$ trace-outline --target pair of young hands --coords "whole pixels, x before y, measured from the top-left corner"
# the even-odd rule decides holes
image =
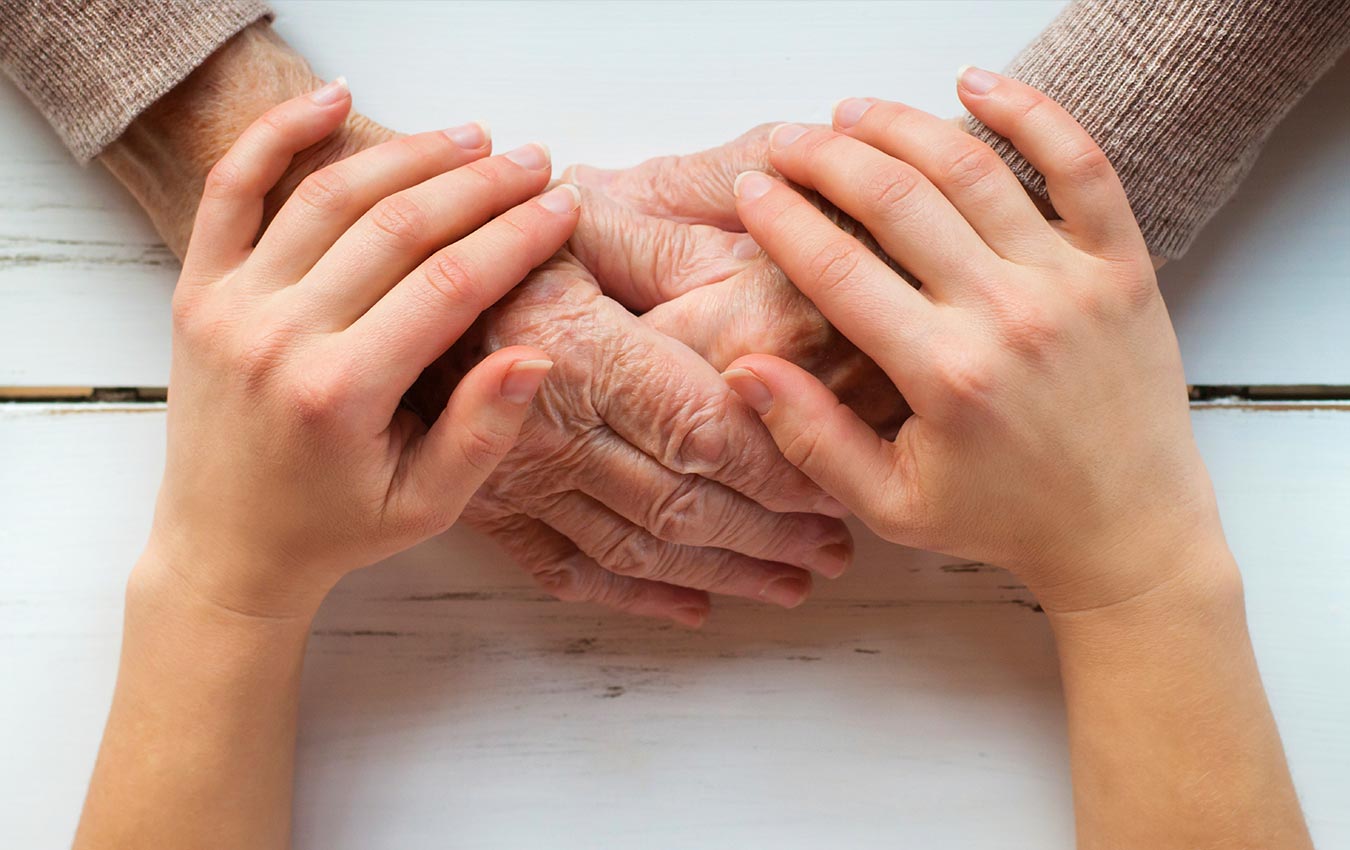
[[[887,254],[923,284],[917,290],[790,188],[761,174],[743,174],[736,184],[737,211],[750,235],[839,329],[882,367],[914,410],[894,442],[883,440],[810,374],[780,359],[754,354],[732,363],[726,381],[758,412],[788,459],[887,539],[1008,566],[1054,611],[1093,608],[1127,599],[1173,578],[1176,549],[1221,539],[1208,481],[1194,446],[1179,356],[1148,256],[1118,181],[1096,144],[1059,107],[1026,86],[974,69],[964,72],[958,94],[972,114],[1010,139],[1044,175],[1060,221],[1048,222],[994,152],[938,118],[893,103],[851,100],[837,106],[833,131],[784,125],[772,135],[772,163],[786,178],[820,193],[864,224]],[[294,155],[338,127],[352,104],[341,82],[273,109],[246,132],[210,175],[175,300],[175,342],[167,469],[143,571],[167,573],[216,605],[265,617],[309,616],[338,578],[447,529],[510,446],[552,364],[544,351],[517,347],[496,351],[467,374],[431,427],[399,403],[416,378],[489,307],[565,244],[577,224],[580,195],[568,185],[545,190],[552,169],[537,144],[490,158],[487,135],[476,125],[396,139],[316,172],[255,243],[266,195]]]

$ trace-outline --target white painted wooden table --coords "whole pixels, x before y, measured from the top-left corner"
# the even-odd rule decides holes
[[[1051,636],[1024,589],[1003,572],[894,548],[862,534],[858,567],[794,613],[724,602],[700,634],[544,599],[489,542],[457,531],[341,584],[317,624],[305,680],[296,839],[299,848],[430,847],[1068,847],[1073,842],[1062,711]],[[501,147],[537,138],[551,143],[557,160],[617,164],[714,145],[765,119],[821,119],[837,97],[867,92],[954,114],[951,71],[966,61],[1000,67],[1055,14],[1059,2],[879,4],[280,4],[278,27],[327,75],[348,74],[360,108],[402,130],[487,117]],[[0,403],[0,834],[6,847],[55,848],[69,843],[114,680],[124,578],[144,539],[162,460],[163,409],[158,404]],[[1350,844],[1350,405],[1328,402],[1199,404],[1195,423],[1247,581],[1254,640],[1314,834],[1324,849]],[[1188,257],[1162,275],[1194,385],[1350,386],[1350,66],[1343,62],[1277,132],[1252,177]],[[7,85],[0,89],[0,387],[11,397],[30,387],[156,387],[168,377],[167,307],[176,264],[106,174],[76,168],[34,111]]]

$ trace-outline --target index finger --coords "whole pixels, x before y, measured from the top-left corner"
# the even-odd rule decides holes
[[[340,335],[346,339],[357,362],[384,363],[388,367],[369,370],[372,389],[394,405],[428,365],[451,347],[478,316],[564,245],[577,223],[580,192],[565,183],[539,197],[511,209],[459,241],[434,254],[399,283]]]
[[[738,210],[749,233],[832,324],[885,370],[900,391],[907,395],[906,366],[923,360],[927,348],[925,341],[934,323],[934,304],[853,237],[843,232],[796,191],[760,172],[746,172],[739,176],[735,186]]]

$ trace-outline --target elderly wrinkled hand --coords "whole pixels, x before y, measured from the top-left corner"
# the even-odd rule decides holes
[[[742,354],[768,351],[800,365],[819,378],[882,435],[894,435],[910,410],[881,369],[837,331],[745,232],[736,212],[732,185],[737,174],[746,170],[771,170],[768,140],[771,123],[755,128],[725,145],[690,155],[657,157],[625,170],[607,170],[577,164],[564,171],[564,178],[587,191],[581,223],[568,246],[592,272],[607,295],[642,313],[644,323],[682,341],[720,370]],[[889,263],[867,231],[816,192],[804,193],[838,225],[856,236]]]
[[[588,601],[697,627],[708,617],[710,592],[754,598],[791,608],[805,599],[811,588],[809,570],[828,577],[840,575],[852,558],[852,540],[839,517],[847,512],[786,463],[763,428],[719,379],[716,369],[677,339],[696,324],[672,309],[668,323],[658,315],[640,320],[601,293],[591,273],[573,257],[562,256],[487,313],[477,326],[421,376],[407,400],[429,419],[440,408],[459,379],[488,352],[531,338],[558,354],[556,390],[538,400],[515,448],[465,509],[464,518],[503,546],[547,591],[565,600]],[[307,173],[397,134],[367,123],[359,136],[343,132],[294,162],[282,180],[283,195]],[[689,315],[721,309],[711,301],[689,301]],[[757,348],[747,342],[727,349],[726,360]],[[789,286],[774,291],[810,306]],[[812,345],[824,353],[825,336]]]
[[[516,446],[467,507],[464,518],[496,539],[550,592],[566,600],[584,600],[697,626],[707,617],[710,592],[763,600],[789,608],[801,603],[811,588],[809,569],[831,578],[843,572],[851,556],[851,539],[837,516],[844,512],[782,458],[767,432],[706,361],[679,342],[653,330],[600,291],[589,271],[564,253],[540,269],[480,321],[474,342],[454,348],[428,373],[411,402],[419,409],[435,410],[462,368],[505,346],[529,343],[547,348],[556,361],[554,378],[536,400]]]

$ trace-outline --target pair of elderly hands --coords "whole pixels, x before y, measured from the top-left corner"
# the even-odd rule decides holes
[[[810,369],[880,432],[893,436],[908,411],[901,397],[880,369],[839,334],[744,232],[735,211],[732,183],[740,171],[769,168],[767,124],[756,128],[724,146],[689,156],[665,156],[619,172],[574,165],[563,176],[587,194],[580,223],[566,250],[535,272],[491,310],[419,380],[405,403],[433,419],[464,372],[491,352],[514,344],[543,348],[556,359],[555,376],[542,387],[516,445],[465,509],[464,519],[499,542],[550,594],[698,627],[709,616],[710,592],[759,600],[791,608],[807,599],[814,574],[837,578],[853,555],[844,509],[785,460],[757,416],[729,389],[718,373],[737,357],[752,352],[774,353]],[[298,160],[272,200],[274,209],[291,191],[308,192],[302,177],[335,160],[393,137],[395,132],[361,119]],[[866,237],[848,218],[836,213],[838,222]]]

